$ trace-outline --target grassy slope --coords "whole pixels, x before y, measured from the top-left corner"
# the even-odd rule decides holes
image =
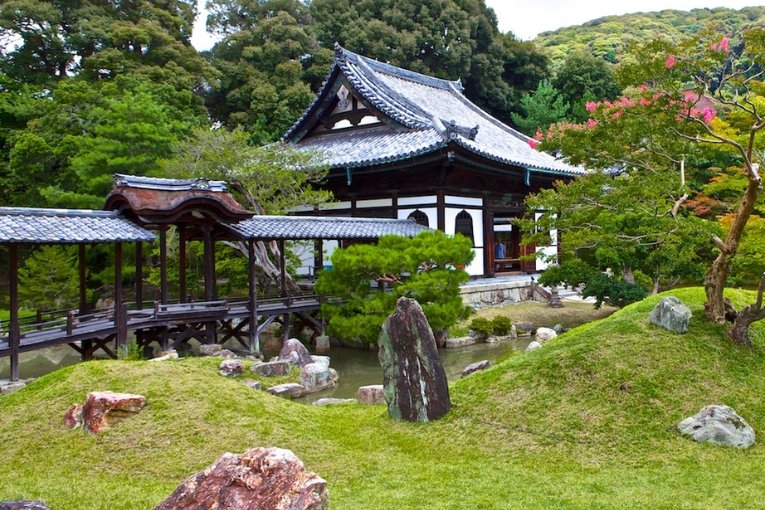
[[[19,392],[0,398],[0,438],[4,461],[0,466],[0,499],[19,497],[44,499],[53,509],[94,508],[149,508],[167,496],[182,479],[212,462],[224,451],[240,452],[252,446],[275,445],[292,449],[330,484],[333,509],[422,508],[756,508],[765,489],[765,480],[756,475],[765,465],[765,451],[759,444],[744,452],[696,444],[677,436],[673,425],[709,402],[731,404],[759,433],[765,433],[765,337],[761,328],[752,349],[737,348],[724,338],[722,329],[704,323],[701,312],[702,292],[696,288],[673,292],[691,306],[695,318],[689,333],[678,337],[647,324],[646,316],[658,298],[653,298],[568,333],[541,350],[517,357],[451,386],[453,410],[445,419],[427,425],[390,422],[383,406],[307,407],[251,390],[237,381],[222,379],[207,360],[185,360],[157,365],[145,362],[95,362],[62,369]],[[64,429],[62,417],[68,405],[96,389],[136,392],[148,396],[149,405],[143,413],[98,436]],[[731,293],[733,301],[751,299],[751,293]]]

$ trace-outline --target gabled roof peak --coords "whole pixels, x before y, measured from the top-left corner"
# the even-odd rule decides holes
[[[339,64],[343,62],[360,63],[366,64],[374,71],[435,88],[446,90],[453,88],[459,91],[463,90],[461,80],[447,80],[426,75],[405,69],[360,55],[344,48],[340,44],[336,42],[334,46],[336,61]]]

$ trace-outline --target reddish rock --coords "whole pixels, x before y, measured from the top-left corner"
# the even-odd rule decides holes
[[[262,376],[266,376],[270,377],[275,376],[282,376],[290,374],[290,363],[286,361],[273,361],[271,362],[254,364],[250,368],[251,372]]]
[[[384,392],[383,385],[369,385],[360,387],[357,391],[357,399],[360,404],[376,404],[385,403]]]
[[[306,471],[300,459],[290,450],[275,448],[254,448],[240,455],[227,453],[203,471],[189,478],[154,510],[202,509],[239,510],[329,510],[329,494],[324,480],[314,473]]]
[[[284,361],[288,361],[288,362],[301,367],[313,362],[309,350],[298,340],[293,338],[285,341],[283,346],[279,353],[278,359]]]
[[[227,359],[222,361],[219,367],[219,372],[222,376],[227,377],[233,377],[237,376],[242,375],[244,370],[242,361],[237,359]]]
[[[88,394],[86,401],[81,410],[82,422],[84,428],[92,432],[97,433],[107,429],[119,422],[141,411],[146,403],[146,397],[139,395],[107,392],[92,392]]]
[[[77,428],[82,426],[82,404],[72,404],[65,414],[64,419],[65,425],[69,428]]]
[[[306,395],[306,389],[303,385],[295,383],[285,383],[270,387],[267,391],[273,395],[285,398],[298,398]]]

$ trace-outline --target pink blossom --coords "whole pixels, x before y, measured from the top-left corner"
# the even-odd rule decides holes
[[[553,139],[553,133],[551,128],[547,133],[546,136],[547,140],[549,141]]]
[[[716,112],[711,108],[707,106],[703,109],[702,113],[705,124],[709,124],[714,117],[716,116]]]
[[[648,85],[646,84],[642,84],[637,87],[637,88],[639,91],[644,92],[648,90]]]
[[[710,46],[710,50],[713,51],[717,51],[718,49],[718,44],[716,43],[712,43]]]
[[[538,141],[537,141],[533,139],[529,139],[528,142],[529,147],[535,150],[538,144]]]
[[[725,53],[729,52],[729,40],[727,36],[723,36],[719,44],[719,50]]]
[[[541,129],[537,129],[536,134],[535,132],[534,139],[537,141],[542,141],[543,137],[543,135],[541,131]]]
[[[650,100],[646,98],[641,98],[640,101],[640,105],[643,106],[648,106],[651,104],[651,100]]]
[[[612,114],[611,118],[612,120],[616,120],[623,115],[624,111],[622,110],[618,110]]]
[[[676,59],[674,55],[670,54],[667,58],[665,64],[666,69],[671,69],[675,67],[676,63]]]
[[[596,102],[590,101],[585,104],[586,111],[591,112],[595,111],[595,110],[597,106]]]
[[[595,127],[597,125],[597,121],[591,118],[590,117],[587,121],[587,126],[591,128]]]

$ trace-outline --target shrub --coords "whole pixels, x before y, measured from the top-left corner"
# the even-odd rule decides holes
[[[502,336],[509,334],[511,330],[512,326],[512,322],[509,317],[503,316],[496,316],[491,320],[492,331],[493,335]]]
[[[474,331],[478,335],[484,338],[489,336],[493,331],[493,326],[492,321],[484,317],[477,317],[471,321],[470,326],[470,330]]]

